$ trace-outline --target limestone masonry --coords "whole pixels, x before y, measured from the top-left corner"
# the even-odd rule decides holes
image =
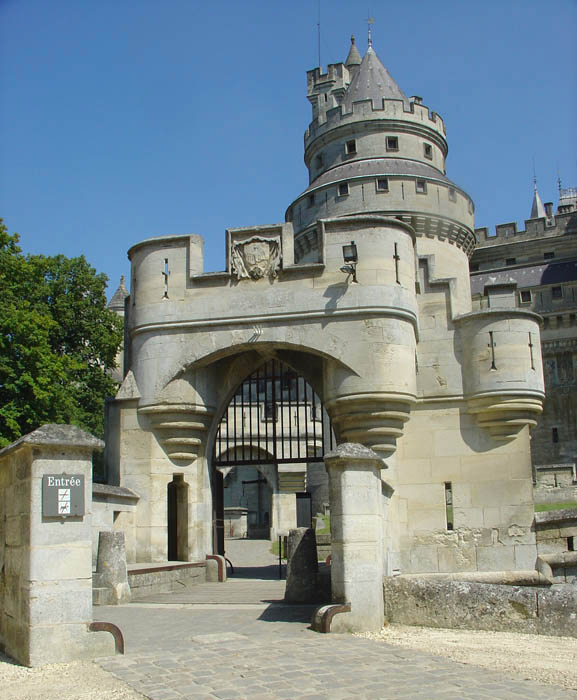
[[[253,471],[243,481],[270,493],[256,520],[241,527],[265,527],[273,538],[297,526],[304,494],[315,492],[334,517],[333,552],[339,552],[339,592],[351,601],[351,582],[375,576],[428,572],[535,572],[536,563],[530,434],[542,410],[544,395],[539,316],[528,306],[517,306],[515,287],[483,279],[480,290],[489,303],[473,305],[468,262],[475,247],[474,204],[468,194],[446,176],[447,139],[444,121],[417,97],[406,97],[370,46],[362,59],[354,42],[346,61],[307,72],[307,93],[313,117],[303,139],[310,184],[287,208],[284,222],[228,230],[226,271],[206,274],[203,269],[203,239],[195,234],[145,239],[128,250],[131,263],[130,295],[125,302],[126,337],[124,381],[108,412],[107,461],[112,484],[126,490],[126,507],[111,507],[99,528],[124,529],[129,562],[198,561],[222,548],[223,480],[232,469],[250,465]],[[359,443],[377,454],[368,468],[351,465],[341,456],[329,491],[321,457],[330,450],[333,444]]]

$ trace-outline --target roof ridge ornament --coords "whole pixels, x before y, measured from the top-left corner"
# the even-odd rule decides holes
[[[374,17],[370,16],[370,12],[369,10],[369,15],[367,19],[368,31],[368,48],[372,50],[372,38],[371,27],[375,22],[375,21]]]

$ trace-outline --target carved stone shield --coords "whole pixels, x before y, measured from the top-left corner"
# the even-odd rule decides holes
[[[280,248],[278,239],[257,237],[253,237],[244,241],[231,242],[231,271],[240,279],[252,278],[256,280],[265,277],[276,278],[280,264]]]

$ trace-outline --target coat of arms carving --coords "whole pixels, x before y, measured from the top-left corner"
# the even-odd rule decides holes
[[[239,279],[260,279],[268,276],[271,280],[277,276],[281,260],[279,239],[254,236],[245,240],[231,242],[231,270]]]

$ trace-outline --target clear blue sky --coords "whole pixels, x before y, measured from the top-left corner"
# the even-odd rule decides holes
[[[75,256],[83,253],[95,268],[108,274],[112,294],[121,274],[128,274],[127,248],[146,237],[194,232],[205,237],[205,271],[224,269],[224,228],[283,221],[286,206],[307,186],[302,135],[310,120],[310,106],[306,98],[306,70],[317,66],[317,0],[220,2],[185,0],[0,0],[0,214],[11,232],[19,232],[25,252]],[[458,0],[401,2],[370,2],[375,51],[407,95],[421,95],[425,104],[445,119],[449,144],[447,175],[474,197],[477,227],[528,218],[532,199],[533,160],[543,201],[557,201],[557,169],[565,187],[577,185],[577,2],[573,0],[487,0],[483,3]],[[321,0],[321,64],[345,60],[352,32],[363,54],[366,47],[367,8],[349,0]]]

